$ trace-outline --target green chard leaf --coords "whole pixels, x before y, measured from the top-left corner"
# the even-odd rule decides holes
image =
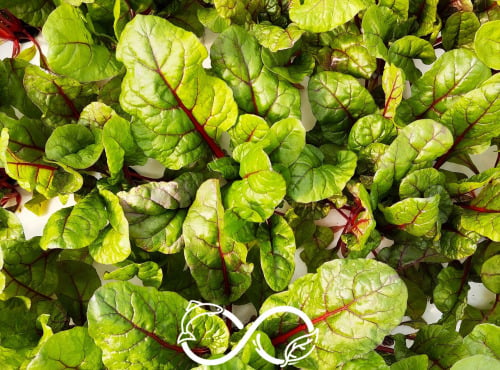
[[[493,357],[500,360],[500,327],[486,323],[477,325],[464,339],[464,343],[471,355],[482,354]]]
[[[491,76],[491,72],[489,68],[480,61],[471,51],[464,49],[457,49],[448,52],[441,56],[421,78],[413,84],[411,89],[412,95],[409,99],[403,101],[398,108],[396,119],[406,123],[423,117],[435,119],[441,117],[446,110],[451,107],[458,97],[472,90],[480,85]]]
[[[204,182],[198,189],[195,200],[189,210],[183,225],[183,235],[185,242],[184,252],[187,263],[203,297],[210,302],[226,304],[236,301],[247,290],[251,283],[250,275],[254,265],[246,263],[247,250],[244,245],[231,239],[224,230],[224,209],[222,204],[218,180],[212,179]]]
[[[446,127],[432,120],[418,120],[401,129],[398,136],[390,145],[388,149],[380,158],[377,171],[373,179],[373,183],[371,195],[372,200],[372,204],[377,204],[378,200],[387,195],[394,182],[403,179],[407,173],[419,166],[426,165],[444,153],[452,146],[453,140],[451,133]]]
[[[31,100],[43,112],[42,119],[49,125],[55,127],[63,125],[72,122],[77,121],[83,108],[95,98],[95,88],[89,84],[83,84],[72,78],[58,76],[45,71],[36,66],[32,65],[26,68],[24,79],[24,85],[26,89],[26,93]]]
[[[108,219],[104,201],[95,191],[81,200],[74,206],[60,209],[51,215],[43,231],[43,235],[40,241],[41,246],[44,250],[57,248],[66,249],[77,249],[89,246],[98,236],[100,231],[106,226]]]
[[[103,150],[102,139],[102,130],[95,128],[89,128],[79,124],[68,124],[56,128],[48,139],[45,146],[47,158],[76,169],[84,169],[89,167],[96,163],[100,156]]]
[[[310,79],[308,87],[308,93],[313,113],[318,120],[313,132],[324,140],[341,145],[347,137],[348,133],[352,126],[359,118],[377,112],[377,107],[372,97],[366,89],[360,85],[354,77],[340,73],[327,71],[316,74]]]
[[[439,0],[409,0],[409,14],[415,16],[418,23],[418,29],[416,32],[416,36],[423,36],[427,35],[433,31],[434,27],[434,22],[436,21],[437,9]]]
[[[500,195],[500,180],[496,179],[486,185],[478,196],[471,201],[470,205],[464,206],[464,213],[461,220],[461,226],[468,230],[476,232],[481,235],[485,236],[495,241],[500,241]]]
[[[265,152],[259,147],[254,144],[250,143],[238,146],[233,154],[236,160],[240,161],[240,168],[239,173],[242,180],[236,181],[231,184],[225,193],[224,200],[227,210],[231,209],[243,219],[252,222],[263,222],[273,215],[274,210],[282,200],[286,193],[286,184],[281,174],[272,170],[271,162]],[[282,146],[283,152],[287,149]]]
[[[362,19],[363,37],[370,53],[379,58],[387,60],[388,56],[388,49],[386,45],[392,37],[394,32],[394,28],[397,27],[397,16],[389,7],[373,5],[367,9]]]
[[[260,226],[257,235],[260,251],[260,261],[264,276],[269,286],[275,291],[280,291],[286,288],[295,270],[295,263],[294,259],[295,253],[295,239],[293,231],[283,217],[274,214],[266,223]]]
[[[390,64],[386,64],[382,77],[382,85],[385,95],[385,101],[384,108],[382,114],[385,118],[389,119],[393,119],[396,113],[396,110],[402,100],[406,77],[403,71],[399,68],[394,65]]]
[[[36,105],[29,99],[23,83],[26,68],[31,65],[23,60],[17,59],[6,58],[0,61],[0,110],[14,108],[18,110],[26,116],[32,118],[40,118],[40,111]]]
[[[348,148],[352,150],[359,151],[369,146],[374,143],[380,142],[386,144],[390,143],[395,135],[395,128],[393,123],[388,119],[380,115],[374,114],[372,115],[365,116],[357,120],[355,124],[353,125],[348,138]]]
[[[84,370],[94,370],[103,369],[103,365],[101,359],[101,351],[96,345],[93,340],[88,334],[87,328],[83,327],[75,327],[75,328],[57,333],[50,337],[40,348],[39,352],[29,364],[27,370],[33,370],[68,368],[76,368]]]
[[[456,325],[457,321],[461,319],[467,302],[467,294],[469,290],[469,287],[465,280],[464,274],[468,272],[459,270],[449,266],[440,271],[437,277],[438,279],[438,283],[433,292],[433,301],[436,306],[443,313],[443,317],[439,321],[445,324],[450,320],[452,329]]]
[[[470,45],[474,40],[475,33],[480,28],[480,23],[476,15],[472,12],[456,12],[448,18],[442,31],[442,36],[443,46],[445,50],[449,50]]]
[[[388,51],[388,61],[403,70],[406,76],[410,82],[415,82],[421,76],[421,72],[416,68],[413,59],[421,59],[426,64],[430,64],[436,60],[435,52],[433,46],[427,41],[414,36],[410,35],[402,38],[392,43]]]
[[[126,192],[122,191],[117,194],[129,225],[129,234],[131,239],[138,247],[151,252],[157,251],[168,254],[178,252],[183,248],[182,225],[186,216],[187,210],[195,198],[196,191],[203,180],[202,175],[195,173],[186,173],[169,182],[153,182],[135,187]]]
[[[53,71],[64,76],[71,77],[81,82],[103,80],[114,76],[119,73],[121,66],[116,60],[114,55],[103,45],[97,44],[93,38],[83,14],[79,9],[67,4],[62,4],[51,13],[44,25],[43,30],[43,34],[49,46],[47,57],[49,65]]]
[[[45,151],[44,146],[51,132],[40,120],[32,120],[24,117],[19,120],[13,120],[0,115],[0,125],[4,125],[0,140],[0,160],[5,166],[6,173],[13,179],[17,180],[19,186],[28,191],[40,193],[48,199],[58,195],[70,194],[80,189],[83,183],[81,175],[75,171],[61,164],[57,165],[43,158]]]
[[[88,302],[96,289],[101,286],[101,282],[97,273],[94,267],[84,262],[67,260],[68,261],[61,261],[57,263],[58,283],[56,293],[59,300],[70,316],[77,325],[83,325],[86,321],[86,314]]]
[[[441,118],[442,124],[449,128],[454,137],[454,141],[453,145],[445,155],[439,159],[436,165],[438,167],[451,157],[458,154],[465,153],[477,154],[482,152],[490,145],[493,138],[497,137],[500,126],[497,117],[500,111],[500,76],[496,75],[485,81],[479,88],[469,92],[461,97],[445,112]]]
[[[258,24],[253,25],[252,30],[253,35],[255,36],[261,45],[273,52],[275,52],[292,48],[294,45],[300,38],[305,31],[300,29],[297,25],[293,24],[288,25],[286,29],[273,25],[269,22],[263,22]]]
[[[272,123],[288,117],[300,118],[301,114],[300,107],[300,92],[287,81],[270,71],[264,64],[261,57],[261,48],[256,38],[239,26],[232,26],[219,35],[212,46],[210,52],[213,71],[230,86],[240,109],[245,112],[258,115]]]
[[[420,329],[411,348],[412,351],[418,354],[425,354],[429,357],[428,366],[429,369],[449,368],[457,361],[468,356],[467,350],[463,343],[463,338],[452,329],[448,329],[439,325],[429,325]]]
[[[269,297],[260,310],[261,314],[275,306],[285,304],[301,308],[311,319],[318,330],[318,335],[315,348],[308,359],[302,362],[308,368],[318,368],[331,367],[350,360],[375,348],[389,331],[400,323],[406,307],[407,291],[405,285],[391,268],[375,260],[349,259],[326,262],[320,267],[317,274],[308,274],[291,284],[289,290]],[[294,339],[306,329],[297,316],[289,314],[276,314],[263,323],[262,330],[268,334],[274,346],[279,348]],[[337,289],[331,288],[334,283]]]
[[[104,274],[104,279],[109,280],[117,280],[126,281],[131,279],[136,276],[142,281],[144,286],[151,286],[158,289],[161,285],[163,277],[163,272],[156,262],[149,261],[142,263],[132,263],[124,260],[124,265],[113,271]]]
[[[130,255],[131,249],[129,234],[129,225],[122,208],[118,196],[109,191],[104,189],[100,189],[99,193],[106,207],[107,215],[106,219],[109,219],[109,224],[103,229],[102,229],[97,237],[89,246],[89,253],[96,262],[104,264],[112,264],[120,262],[124,260]]]
[[[207,155],[208,147],[216,157],[223,157],[224,153],[219,147],[217,143],[222,133],[234,125],[237,115],[237,109],[230,90],[223,81],[206,73],[201,64],[208,52],[194,35],[158,17],[138,15],[125,27],[117,47],[117,58],[125,64],[127,72],[123,81],[120,103],[125,111],[138,118],[132,125],[132,132],[140,148],[149,156],[158,160],[169,169],[180,169]],[[170,47],[164,47],[167,42]],[[140,50],[134,45],[140,45]]]
[[[301,28],[311,32],[327,32],[349,21],[359,12],[365,9],[371,3],[363,0],[357,0],[346,2],[335,0],[291,0],[289,4],[289,9],[290,19],[294,22]]]
[[[336,158],[330,158],[323,153],[320,149],[311,145],[307,144],[298,158],[290,167],[290,182],[287,188],[287,194],[295,201],[301,203],[307,203],[322,200],[337,195],[341,195],[343,189],[351,177],[353,176],[356,165],[356,157],[354,153],[349,151],[337,151],[335,154]]]
[[[277,52],[273,52],[263,47],[261,51],[262,59],[265,66],[272,72],[293,84],[299,84],[303,82],[305,78],[311,74],[315,66],[315,59],[310,53],[304,50],[303,43],[297,42],[291,48]]]
[[[191,368],[194,364],[183,352],[182,348],[177,345],[177,339],[180,333],[180,324],[189,302],[174,292],[160,292],[150,287],[139,287],[126,282],[118,282],[108,284],[98,289],[90,300],[88,312],[88,328],[89,334],[103,353],[102,359],[107,369],[121,369],[132,366],[137,367],[173,369],[186,368]],[[227,327],[221,319],[210,314],[205,320],[203,325],[193,325],[192,332],[196,339],[193,350],[198,354],[209,353],[218,354],[224,352],[228,344],[229,335]],[[205,312],[200,308],[195,308],[188,313],[187,321]]]
[[[459,360],[451,368],[451,370],[458,370],[483,369],[500,370],[500,361],[491,357],[479,354]]]
[[[301,258],[307,266],[308,272],[315,272],[324,263],[336,258],[336,252],[332,249],[326,249],[330,246],[334,239],[334,233],[330,227],[314,226],[315,228],[312,235],[308,238],[304,240],[296,246],[304,249],[300,254]],[[303,229],[297,229],[295,233],[302,233]]]
[[[5,300],[12,297],[21,296],[27,297],[33,302],[42,300],[46,300],[50,301],[58,286],[58,278],[56,262],[58,251],[43,251],[40,247],[40,238],[36,237],[26,241],[11,240],[2,242],[0,246],[3,253],[3,267],[1,271],[5,278],[5,287],[0,295],[1,299]]]
[[[495,21],[488,22],[482,25],[477,31],[474,40],[474,48],[480,60],[481,60],[489,67],[495,69],[500,69],[500,59],[498,56],[500,49],[500,33],[499,28],[500,24],[500,20],[493,20]]]
[[[495,255],[484,262],[482,266],[480,276],[481,274],[481,279],[483,283],[488,289],[496,294],[500,294],[500,272],[498,268],[500,260],[500,255]]]

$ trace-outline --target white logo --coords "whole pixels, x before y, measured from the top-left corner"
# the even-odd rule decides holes
[[[267,311],[262,315],[253,323],[239,342],[229,353],[222,357],[214,359],[205,359],[192,352],[187,342],[196,340],[192,332],[193,322],[202,316],[206,316],[221,315],[227,318],[240,330],[244,327],[243,323],[233,314],[222,307],[215,304],[205,303],[191,300],[181,321],[181,331],[176,342],[181,345],[187,356],[199,364],[209,366],[222,364],[230,360],[239,353],[250,339],[261,323],[271,316],[278,313],[290,313],[300,317],[306,326],[308,333],[302,336],[296,338],[287,345],[284,352],[285,359],[276,358],[265,351],[260,341],[260,335],[259,333],[253,341],[257,352],[262,358],[271,363],[282,367],[295,364],[310,355],[314,349],[318,333],[309,317],[302,311],[294,307],[288,306],[278,306]],[[206,311],[188,319],[189,313],[196,308],[212,309],[215,311]],[[294,353],[298,351],[306,352],[297,357]],[[309,351],[305,349],[310,345]]]

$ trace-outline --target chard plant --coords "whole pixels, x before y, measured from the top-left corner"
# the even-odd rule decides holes
[[[291,368],[318,369],[500,369],[500,173],[498,151],[500,131],[500,10],[497,0],[377,0],[0,0],[0,39],[11,42],[13,57],[0,60],[0,368],[5,369],[200,369],[177,342],[190,299],[221,305],[227,310],[248,303],[258,315],[283,304],[301,309],[311,320],[317,333],[314,350]],[[188,320],[203,316],[192,329],[191,352],[202,358],[218,358],[236,346],[256,318],[250,318],[241,330],[211,312],[198,308],[189,311]],[[311,348],[294,347],[294,354],[287,352],[288,345],[306,332],[306,326],[296,314],[280,313],[265,319],[257,330],[262,350],[278,358],[299,356]],[[42,235],[28,239],[16,214],[21,207],[42,216],[50,199],[57,198],[67,205],[48,216]],[[274,369],[250,343],[220,369]],[[482,286],[487,298],[481,307],[470,301],[468,293],[473,285]],[[163,167],[161,177],[146,177],[141,166],[155,162]],[[430,304],[442,314],[430,325],[423,317]],[[292,281],[298,262],[306,265],[307,273]],[[215,34],[215,41],[207,49],[204,34]],[[337,226],[326,222],[333,214],[343,221]],[[309,104],[314,118],[312,123],[304,111]],[[102,276],[95,271],[100,263],[107,272]],[[27,192],[32,195],[27,202],[20,197]],[[34,44],[20,51],[25,40]]]

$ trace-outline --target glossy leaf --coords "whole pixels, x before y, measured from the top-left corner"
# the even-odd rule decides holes
[[[433,294],[433,301],[436,306],[443,314],[440,322],[445,322],[451,318],[454,324],[461,318],[461,312],[465,307],[467,300],[467,294],[469,290],[469,286],[463,280],[463,275],[465,272],[449,266],[443,269],[438,275],[438,283],[435,288]]]
[[[348,2],[343,2],[336,0],[307,0],[303,1],[297,0],[291,0],[289,6],[289,12],[291,20],[297,24],[301,28],[311,32],[324,32],[329,31],[345,23],[350,20],[359,12],[363,10],[367,7],[367,2],[361,0],[357,0]]]
[[[234,158],[240,162],[240,169],[239,173],[242,180],[233,182],[225,194],[224,201],[227,208],[232,210],[245,220],[253,222],[262,222],[268,219],[273,214],[274,210],[282,200],[286,192],[286,184],[284,179],[279,173],[272,170],[271,162],[264,151],[260,148],[251,144],[236,147],[237,153]]]
[[[288,25],[286,29],[264,22],[253,25],[252,32],[262,46],[274,52],[291,48],[300,38],[305,31],[300,29],[297,25],[292,24]]]
[[[180,333],[180,324],[189,302],[174,292],[160,292],[150,287],[139,287],[126,282],[108,284],[98,289],[90,301],[88,312],[88,332],[103,353],[102,359],[107,369],[121,369],[128,366],[143,366],[149,368],[163,367],[167,369],[174,369],[192,367],[193,363],[188,357],[184,355],[181,347],[177,345],[177,338]],[[204,325],[193,325],[192,332],[195,338],[195,353],[210,353],[217,354],[225,351],[228,343],[228,331],[224,323],[220,318],[211,315],[204,318]],[[195,308],[187,315],[187,321],[206,311],[199,308]]]
[[[131,247],[129,237],[129,226],[118,197],[108,190],[100,189],[99,193],[106,207],[107,217],[109,224],[100,232],[98,236],[89,246],[89,253],[96,262],[104,264],[112,264],[120,262],[126,259],[131,254]]]
[[[300,254],[301,259],[303,260],[307,267],[307,272],[315,272],[324,263],[336,258],[335,250],[327,249],[330,246],[334,239],[334,234],[331,228],[319,226],[315,226],[314,232],[310,237],[305,239],[302,243],[296,245],[304,249]],[[298,232],[303,232],[299,228]]]
[[[401,104],[398,109],[397,114],[398,118],[406,122],[410,122],[415,119],[426,117],[431,118],[438,118],[451,106],[459,96],[472,90],[490,77],[491,73],[488,67],[481,62],[472,52],[464,49],[456,49],[448,52],[441,56],[423,76],[411,88],[412,96]]]
[[[301,203],[307,203],[321,200],[336,195],[340,195],[345,186],[354,173],[356,162],[356,157],[353,152],[345,151],[338,151],[336,154],[336,162],[331,161],[322,153],[320,149],[308,144],[304,149],[298,158],[290,167],[290,172],[291,178],[287,190],[287,194],[295,201]]]
[[[410,36],[406,36],[392,43],[388,52],[388,61],[403,70],[406,76],[410,82],[414,82],[421,76],[421,72],[414,65],[413,59],[421,59],[426,64],[430,64],[436,60],[435,52],[432,45],[427,41],[411,35]]]
[[[452,49],[466,46],[472,43],[476,32],[480,28],[480,23],[476,15],[472,12],[456,12],[448,18],[442,31],[443,46],[445,50],[450,50]]]
[[[211,47],[210,54],[213,71],[230,86],[240,109],[245,112],[258,115],[272,123],[288,117],[301,118],[299,91],[287,81],[277,76],[264,66],[261,57],[261,48],[256,38],[239,26],[232,26],[220,34]]]
[[[370,144],[379,142],[389,144],[395,135],[395,128],[393,123],[389,120],[379,115],[374,114],[372,115],[365,116],[356,121],[351,130],[348,137],[348,148],[357,151],[369,146]]]
[[[395,203],[389,207],[379,206],[385,218],[388,222],[409,233],[416,236],[424,236],[430,233],[434,233],[436,232],[435,228],[438,221],[440,195],[434,195],[436,196],[425,198],[408,198]]]
[[[58,73],[75,79],[82,82],[102,80],[112,77],[118,74],[120,69],[120,65],[116,60],[113,54],[103,45],[97,44],[93,38],[83,14],[79,9],[66,4],[62,4],[50,14],[45,23],[43,29],[43,34],[49,46],[47,57],[48,63],[52,70]]]
[[[15,127],[12,127],[7,131],[6,127],[2,130],[0,142],[0,160],[6,165],[5,170],[10,177],[18,181],[19,186],[28,191],[37,192],[48,198],[61,194],[69,194],[80,189],[83,182],[81,175],[75,171],[65,166],[54,164],[44,159],[44,146],[49,134],[48,130],[40,121],[24,119],[19,120]]]
[[[429,369],[449,368],[457,361],[465,357],[468,355],[466,347],[464,346],[462,337],[454,331],[438,325],[430,325],[423,328],[419,331],[411,348],[412,351],[419,354],[426,354],[429,358]]]
[[[76,368],[84,370],[97,370],[103,368],[101,357],[101,351],[95,344],[93,340],[88,334],[87,329],[83,327],[75,327],[75,328],[57,333],[50,337],[41,347],[37,355],[29,364],[27,370],[46,369],[59,369]]]
[[[318,120],[317,126],[314,130],[319,130],[321,136],[330,142],[341,144],[346,138],[351,127],[359,118],[376,112],[377,108],[373,99],[366,89],[362,87],[354,77],[335,72],[322,72],[315,75],[310,79],[308,87],[308,93],[313,113]]]
[[[40,249],[40,238],[36,237],[26,241],[18,241],[14,240],[3,242],[1,246],[3,254],[3,267],[1,271],[5,278],[5,287],[0,296],[3,300],[17,296],[23,296],[28,298],[34,302],[42,300],[51,300],[58,284],[58,277],[56,263],[58,251],[44,251]]]
[[[61,303],[66,309],[73,320],[78,325],[83,325],[86,321],[86,314],[88,302],[96,289],[101,286],[101,282],[97,273],[94,267],[86,263],[78,261],[69,261],[62,261],[57,263],[58,283],[56,294]]]
[[[500,329],[498,326],[491,324],[479,324],[464,338],[464,342],[470,354],[482,354],[496,358],[497,360],[500,359]]]
[[[483,152],[485,147],[489,146],[491,140],[496,136],[496,132],[500,129],[500,125],[496,119],[500,111],[500,77],[496,75],[486,81],[478,88],[462,96],[456,102],[442,117],[441,122],[450,129],[454,137],[454,144],[439,163],[456,154],[463,152],[467,152],[473,154]]]
[[[295,263],[294,259],[295,253],[295,238],[292,230],[283,217],[274,214],[265,224],[261,225],[257,233],[260,251],[260,261],[264,275],[269,286],[275,291],[280,291],[286,288],[295,270]]]
[[[416,356],[412,356],[401,360],[397,362],[392,364],[390,368],[392,370],[426,370],[428,367],[428,359],[426,355],[418,355]]]
[[[305,78],[311,74],[316,64],[313,56],[309,53],[303,50],[303,43],[297,42],[294,46],[289,49],[276,52],[272,52],[265,48],[262,49],[261,54],[264,65],[272,72],[293,84],[299,84],[303,82]]]
[[[104,202],[99,195],[95,193],[91,193],[81,200],[74,206],[60,209],[51,215],[44,229],[40,244],[43,249],[53,249],[57,248],[66,249],[77,249],[89,246],[97,237],[100,231],[104,228],[107,223],[107,215]]]
[[[240,115],[236,124],[229,131],[231,138],[231,142],[233,145],[235,147],[245,142],[259,142],[269,131],[269,126],[265,120],[259,116],[250,114],[244,114]]]
[[[474,198],[470,204],[464,211],[461,221],[461,225],[467,230],[474,231],[495,241],[500,241],[500,235],[498,223],[500,222],[500,198],[499,194],[500,190],[500,180],[494,180],[484,187],[478,197]]]
[[[483,355],[475,355],[470,357],[465,358],[458,361],[450,368],[453,370],[464,370],[483,369],[500,370],[500,361],[491,357]]]
[[[474,48],[479,58],[489,67],[495,69],[500,69],[500,60],[498,57],[498,53],[500,50],[500,32],[499,30],[500,20],[494,20],[482,25],[476,33],[474,40]]]
[[[172,169],[178,169],[188,165],[206,155],[208,147],[218,158],[225,155],[216,143],[222,133],[232,127],[236,120],[237,108],[229,88],[220,80],[207,74],[201,66],[202,61],[206,58],[207,52],[195,35],[173,25],[164,19],[139,15],[126,25],[117,48],[117,58],[122,61],[127,69],[127,73],[123,81],[120,102],[124,110],[138,118],[132,126],[134,138],[147,155],[159,160],[165,166]],[[141,50],[131,45],[141,45]],[[171,45],[167,49],[165,43]]]
[[[382,77],[382,85],[385,95],[385,101],[384,108],[382,114],[385,118],[391,119],[394,118],[397,108],[401,102],[403,97],[403,93],[405,86],[405,81],[406,77],[403,71],[394,65],[390,64],[386,64]]]
[[[149,261],[142,263],[130,263],[127,261],[125,261],[126,264],[111,272],[104,273],[104,279],[109,280],[119,280],[126,281],[131,279],[136,276],[142,281],[144,286],[150,286],[154,287],[158,289],[162,283],[163,273],[162,269],[155,262]]]
[[[46,142],[46,153],[48,158],[55,161],[77,169],[84,169],[93,165],[99,158],[103,150],[102,139],[102,133],[100,129],[93,129],[77,124],[67,124],[56,128]]]
[[[453,140],[451,133],[446,127],[432,120],[420,120],[414,122],[400,130],[398,137],[392,142],[388,149],[380,158],[378,165],[378,169],[374,176],[371,196],[373,201],[383,197],[388,193],[394,182],[400,181],[406,174],[417,166],[428,163],[446,152],[452,146]]]
[[[362,19],[363,37],[367,45],[368,50],[377,57],[387,60],[388,56],[388,49],[386,45],[392,37],[394,32],[394,28],[397,27],[397,17],[393,10],[390,7],[373,5],[367,9]]]
[[[222,205],[218,180],[212,179],[206,181],[199,187],[195,200],[190,208],[183,226],[183,235],[185,242],[184,254],[188,265],[202,295],[209,302],[225,304],[235,301],[250,287],[250,274],[254,265],[246,263],[247,248],[242,244],[230,239],[224,231],[224,209]]]
[[[481,279],[483,283],[488,289],[496,294],[500,294],[500,272],[498,267],[500,260],[500,255],[495,255],[484,262],[481,269]]]
[[[351,259],[330,261],[320,267],[317,274],[308,274],[291,284],[288,291],[271,296],[264,304],[260,311],[262,313],[275,306],[285,304],[301,308],[311,319],[319,331],[315,349],[307,360],[308,367],[321,368],[325,366],[332,366],[352,359],[373,349],[394,326],[398,325],[403,315],[406,304],[407,292],[404,284],[390,267],[372,260]],[[271,338],[273,345],[280,346],[288,343],[299,334],[304,334],[306,327],[297,316],[289,314],[280,314],[266,320],[262,328]],[[333,289],[331,284],[344,288]]]

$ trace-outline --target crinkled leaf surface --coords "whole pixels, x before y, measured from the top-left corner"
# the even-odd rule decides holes
[[[359,12],[368,6],[370,2],[359,0],[345,2],[337,0],[291,0],[289,6],[289,12],[291,20],[297,24],[301,28],[313,32],[324,32],[329,31],[345,23],[350,20]]]
[[[264,150],[259,147],[252,144],[247,144],[236,148],[234,158],[240,162],[240,168],[239,173],[242,180],[236,181],[232,183],[225,194],[224,201],[226,208],[232,210],[245,220],[253,222],[263,222],[273,215],[274,210],[282,200],[286,192],[286,184],[281,174],[277,172],[273,171],[271,163]]]
[[[112,77],[118,74],[120,70],[120,65],[116,60],[114,55],[103,45],[96,43],[85,20],[83,13],[79,9],[67,4],[62,4],[54,11],[49,16],[43,27],[43,34],[49,46],[47,57],[48,62],[53,71],[58,73],[75,79],[82,82],[102,80]]]
[[[88,195],[80,201],[74,206],[63,208],[55,212],[49,219],[44,229],[40,244],[43,249],[52,249],[56,248],[67,249],[76,249],[83,248],[91,244],[97,237],[100,230],[104,228],[107,223],[107,215],[104,202],[98,194],[95,192]]]
[[[188,265],[202,295],[207,301],[222,304],[227,304],[236,300],[247,290],[251,283],[250,274],[254,265],[246,263],[247,249],[244,245],[231,239],[224,230],[224,210],[221,199],[219,183],[216,179],[206,180],[199,188],[195,200],[189,210],[183,225],[183,235],[185,242],[184,254]]]
[[[406,306],[407,293],[405,285],[389,266],[373,260],[350,259],[330,261],[320,267],[317,274],[308,274],[293,283],[288,291],[271,296],[264,304],[260,311],[262,313],[275,306],[285,304],[301,308],[310,318],[319,332],[315,348],[308,361],[312,360],[315,368],[331,367],[365,353],[374,348],[392,328],[399,324]],[[267,319],[261,329],[271,337],[273,345],[278,346],[289,342],[299,334],[304,334],[306,327],[297,316],[289,314],[280,314]]]
[[[178,169],[188,165],[206,154],[209,147],[218,158],[224,155],[216,143],[222,133],[234,125],[237,115],[237,108],[229,88],[219,79],[207,74],[201,65],[208,53],[195,35],[173,25],[164,19],[138,15],[124,29],[117,48],[117,58],[122,61],[128,70],[123,82],[120,102],[124,110],[138,118],[131,127],[137,143],[146,154],[158,160],[168,168]]]
[[[396,203],[389,207],[379,206],[385,218],[388,222],[409,233],[416,236],[423,236],[435,230],[439,212],[439,194],[428,198],[407,198]]]
[[[437,325],[429,325],[420,329],[411,348],[412,351],[419,354],[425,354],[429,357],[428,369],[450,368],[456,361],[468,356],[467,350],[463,343],[462,337],[452,329],[448,329],[443,326]]]
[[[319,131],[323,139],[334,143],[341,144],[345,139],[350,129],[357,119],[376,112],[377,108],[372,97],[365,88],[361,86],[357,80],[351,76],[336,72],[322,72],[312,76],[309,82],[308,89],[308,93],[314,115],[318,119],[317,128],[314,129]]]
[[[426,64],[430,64],[436,60],[435,52],[432,45],[427,41],[411,35],[410,36],[406,36],[392,43],[388,51],[388,61],[393,64],[402,69],[410,82],[414,82],[421,76],[421,72],[415,67],[413,59],[421,59]]]
[[[88,334],[87,328],[83,327],[75,327],[75,328],[57,333],[52,336],[43,344],[35,357],[29,364],[27,369],[32,370],[77,368],[83,370],[95,370],[102,369],[103,365],[101,359],[101,351],[96,345],[93,340]]]
[[[87,304],[95,290],[101,285],[101,282],[95,268],[87,263],[73,260],[57,262],[58,284],[56,293],[59,300],[73,320],[78,325],[83,325],[86,321]]]
[[[26,241],[19,241],[13,240],[2,243],[1,247],[3,254],[3,267],[1,271],[5,278],[5,287],[0,296],[4,301],[10,297],[21,296],[27,297],[33,301],[50,300],[58,285],[58,278],[56,262],[58,251],[43,251],[40,247],[40,238],[36,237]]]
[[[489,68],[478,59],[471,51],[464,49],[457,49],[448,52],[441,56],[432,66],[411,88],[412,96],[408,99],[402,102],[397,111],[397,117],[405,122],[410,122],[416,119],[425,117],[434,119],[440,117],[453,103],[457,97],[474,89],[491,76],[491,72]]]
[[[482,25],[476,33],[474,41],[474,48],[479,58],[487,65],[491,68],[496,69],[500,69],[500,59],[498,55],[500,51],[500,33],[499,28],[500,24],[500,20],[494,20]]]
[[[88,312],[88,327],[89,333],[103,353],[103,363],[109,369],[121,369],[132,366],[137,367],[175,369],[192,367],[193,363],[184,353],[181,347],[177,345],[177,338],[180,333],[180,323],[188,305],[187,301],[176,293],[170,292],[160,292],[150,287],[139,287],[126,282],[118,282],[108,284],[98,289],[90,301]],[[194,345],[198,350],[194,349],[198,354],[211,352],[215,354],[224,352],[228,344],[228,331],[222,319],[214,316],[204,317],[204,325],[193,325],[192,331],[196,339]],[[205,311],[199,308],[194,308],[188,315],[187,320],[191,319]]]
[[[131,263],[125,260],[124,265],[113,271],[104,274],[104,279],[119,280],[126,281],[132,279],[135,275],[142,281],[144,286],[151,286],[158,289],[162,283],[163,275],[163,271],[158,265],[158,264],[152,261],[148,261],[143,263]]]
[[[357,151],[369,146],[371,144],[379,142],[389,144],[395,135],[395,128],[393,123],[388,119],[376,114],[365,116],[356,121],[351,130],[348,137],[348,148]]]
[[[453,138],[449,130],[443,125],[431,120],[420,120],[414,122],[400,130],[399,134],[395,140],[391,143],[388,149],[380,158],[377,171],[374,176],[371,196],[373,201],[386,195],[394,182],[400,180],[410,171],[416,166],[430,162],[446,152],[452,146]]]
[[[500,255],[495,255],[484,262],[482,266],[480,276],[481,274],[481,279],[483,283],[488,289],[496,294],[500,294],[500,270],[499,272]]]
[[[290,167],[290,172],[291,178],[287,189],[287,193],[295,202],[306,203],[322,200],[335,195],[340,195],[345,186],[354,173],[356,162],[356,156],[351,151],[341,151],[337,152],[337,159],[336,163],[330,163],[325,159],[325,155],[317,147],[307,144],[298,158]]]
[[[477,325],[464,339],[464,343],[471,354],[484,354],[500,360],[500,327],[486,323]]]
[[[67,124],[56,128],[46,142],[46,154],[49,159],[59,162],[76,169],[84,169],[89,167],[95,163],[99,158],[103,150],[102,139],[102,131],[96,128],[92,129],[78,124]]]
[[[274,74],[264,66],[261,57],[261,47],[255,37],[239,26],[232,26],[220,34],[211,47],[210,54],[213,71],[230,86],[240,109],[247,113],[259,115],[268,121],[273,122],[290,117],[301,118],[299,91],[287,81]]]
[[[390,64],[386,64],[383,74],[382,79],[382,85],[385,95],[385,101],[384,108],[382,114],[385,118],[392,119],[395,115],[397,108],[401,102],[403,97],[403,93],[405,86],[405,75],[403,71],[399,68],[394,65]]]
[[[461,224],[466,230],[474,231],[495,241],[500,241],[500,230],[499,226],[500,218],[500,180],[494,180],[487,185],[486,185],[478,196],[473,199],[469,206],[467,206],[462,217]]]
[[[478,370],[483,369],[500,370],[500,361],[491,357],[479,354],[459,360],[450,368],[453,370],[471,370],[476,369]]]
[[[259,242],[260,254],[260,261],[264,275],[268,284],[273,290],[278,291],[285,289],[290,281],[295,269],[295,263],[294,259],[295,253],[295,238],[292,230],[283,217],[274,214],[265,224],[262,224],[257,232],[257,237]]]
[[[293,46],[300,38],[305,31],[299,28],[297,25],[293,24],[288,25],[286,29],[273,25],[270,23],[263,22],[253,25],[252,32],[255,36],[261,45],[274,52],[281,50],[285,50],[293,47]]]
[[[442,31],[442,36],[443,46],[445,50],[452,50],[450,49],[466,46],[474,41],[475,32],[480,28],[480,23],[476,15],[472,12],[456,12],[448,18]]]
[[[13,126],[2,130],[0,142],[0,160],[6,165],[5,170],[10,177],[18,181],[19,186],[28,191],[37,192],[48,198],[62,194],[69,194],[80,189],[83,182],[82,176],[74,170],[62,165],[57,165],[48,161],[44,157],[44,146],[49,134],[49,130],[45,127],[41,121],[22,118]],[[0,122],[5,124],[5,121]]]

